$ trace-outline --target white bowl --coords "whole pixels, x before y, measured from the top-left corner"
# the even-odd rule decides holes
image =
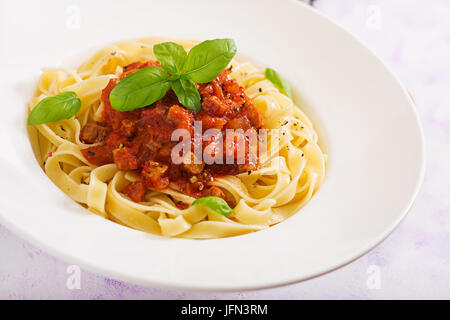
[[[26,2],[31,6],[19,16],[7,17],[5,38],[3,42],[1,84],[0,130],[2,141],[0,156],[0,222],[34,244],[69,262],[111,277],[144,285],[207,290],[235,290],[259,288],[291,283],[313,277],[341,266],[364,254],[391,233],[405,215],[418,191],[424,172],[424,152],[422,131],[411,99],[398,81],[380,60],[352,36],[312,9],[293,0],[273,1],[161,1],[157,3],[134,0],[113,3],[104,0],[90,2],[81,7],[65,7],[57,1]],[[161,36],[200,39],[231,37],[236,41],[239,51],[262,65],[275,68],[289,80],[297,92],[295,99],[312,119],[318,129],[323,148],[329,155],[326,181],[307,206],[288,220],[267,230],[232,238],[202,241],[158,237],[123,227],[94,215],[73,202],[48,179],[33,156],[25,125],[27,103],[32,95],[41,67],[72,64],[80,54],[119,40],[150,36]],[[21,3],[8,2],[6,11],[19,10]]]

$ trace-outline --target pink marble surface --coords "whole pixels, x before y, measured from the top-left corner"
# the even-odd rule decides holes
[[[124,283],[81,270],[80,289],[69,290],[67,284],[69,264],[46,253],[19,238],[0,225],[0,298],[9,299],[236,299],[310,299],[320,298],[341,299],[432,298],[450,298],[450,121],[450,1],[446,0],[319,0],[315,2],[316,8],[332,18],[358,37],[380,56],[397,75],[414,96],[423,125],[426,138],[427,164],[425,180],[417,198],[407,217],[398,228],[386,241],[358,260],[334,272],[299,284],[258,291],[223,293],[203,293],[156,289]]]

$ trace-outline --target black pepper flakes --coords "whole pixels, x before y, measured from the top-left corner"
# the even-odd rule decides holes
[[[95,156],[95,152],[91,151],[88,151],[88,154],[91,156]]]

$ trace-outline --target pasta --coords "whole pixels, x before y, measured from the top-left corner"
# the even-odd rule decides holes
[[[38,161],[50,179],[64,192],[75,201],[94,213],[128,227],[157,235],[196,239],[210,239],[235,236],[257,231],[267,228],[283,221],[301,209],[310,200],[324,180],[326,168],[326,157],[318,144],[318,137],[310,120],[295,104],[265,77],[263,72],[248,62],[231,61],[232,71],[229,76],[237,81],[257,108],[264,116],[265,127],[268,131],[268,147],[266,152],[260,156],[260,165],[257,170],[214,178],[210,185],[221,189],[234,203],[233,214],[227,217],[205,207],[195,205],[184,208],[177,207],[177,201],[190,205],[197,199],[172,187],[162,190],[147,190],[143,201],[138,203],[130,199],[123,191],[126,186],[138,179],[135,172],[119,170],[115,164],[96,166],[87,161],[80,150],[97,145],[86,143],[80,139],[80,133],[85,124],[99,122],[104,107],[101,98],[102,92],[110,80],[120,77],[126,65],[139,61],[155,60],[152,47],[164,39],[150,38],[137,41],[123,42],[100,50],[76,70],[66,69],[44,69],[35,94],[29,105],[29,113],[43,99],[63,92],[74,91],[81,100],[81,109],[74,117],[56,122],[29,127],[30,139]],[[187,50],[193,47],[197,42],[176,40]]]

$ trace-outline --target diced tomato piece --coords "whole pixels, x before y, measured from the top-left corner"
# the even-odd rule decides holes
[[[250,105],[246,105],[245,108],[245,112],[252,126],[258,129],[263,128],[264,124],[264,118],[261,112],[252,104]]]
[[[218,187],[216,186],[212,186],[208,191],[208,195],[211,196],[218,197],[223,199],[226,200],[226,196],[224,192]]]
[[[210,83],[208,84],[201,84],[199,88],[199,91],[202,97],[205,98],[214,94],[214,90],[212,84]]]
[[[118,148],[122,145],[126,143],[127,141],[126,137],[122,136],[121,134],[117,132],[114,132],[107,136],[105,143],[106,141],[106,145],[107,145],[113,150]]]
[[[139,202],[143,202],[146,189],[145,185],[140,181],[136,181],[128,185],[123,189],[123,193],[125,193],[132,200],[139,203]]]
[[[144,179],[144,183],[146,187],[157,190],[161,190],[167,188],[169,184],[169,178],[164,176],[168,169],[168,166],[162,164],[154,161],[149,161],[144,164],[143,170],[142,168],[141,174]]]
[[[225,129],[231,129],[235,130],[242,129],[245,131],[251,128],[252,127],[249,120],[246,116],[242,116],[233,119],[228,122],[225,127],[227,128]]]
[[[101,146],[96,146],[81,150],[81,151],[83,155],[87,160],[89,162],[97,166],[100,166],[112,163],[114,162],[112,150],[108,147],[108,146],[105,145]]]
[[[202,108],[211,115],[214,116],[222,116],[230,109],[228,105],[222,100],[221,100],[216,96],[213,95],[203,100],[202,104]]]
[[[125,137],[129,137],[133,136],[136,130],[135,124],[134,121],[128,119],[124,119],[121,123],[120,131]]]
[[[179,129],[184,129],[188,130],[191,135],[193,134],[193,130],[194,118],[192,114],[185,108],[182,107],[178,105],[172,105],[168,111],[167,115],[167,119],[171,122]]]
[[[130,148],[125,147],[114,151],[114,162],[119,170],[134,170],[139,168],[138,160],[137,159]]]
[[[219,81],[215,80],[211,82],[213,90],[213,94],[221,100],[225,99],[224,98],[224,96],[222,88],[218,82]]]
[[[227,122],[227,120],[223,118],[219,117],[214,117],[205,113],[201,116],[201,120],[203,128],[206,129],[214,128],[221,129]]]
[[[197,158],[193,152],[189,152],[183,159],[183,169],[187,172],[192,175],[196,175],[201,173],[205,167],[205,163],[201,161]]]

